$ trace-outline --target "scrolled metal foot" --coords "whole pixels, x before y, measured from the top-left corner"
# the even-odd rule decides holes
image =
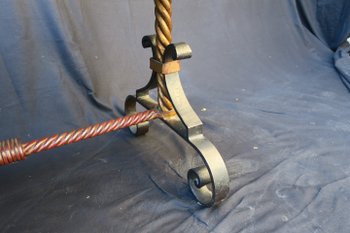
[[[145,135],[149,130],[149,122],[147,121],[136,125],[134,125],[129,127],[130,132],[134,135],[137,136]],[[136,104],[137,102],[135,97],[131,95],[130,95],[126,98],[125,103],[125,114],[128,115],[132,115],[136,113]]]
[[[207,168],[204,166],[199,166],[201,167],[194,168],[189,170],[187,175],[188,181],[189,186],[193,194],[196,198],[200,204],[205,205],[211,204],[213,195],[212,190],[209,189],[207,185],[211,184],[211,178]]]
[[[193,194],[201,205],[208,207],[221,203],[226,197],[228,193],[229,189],[229,178],[226,166],[220,154],[214,145],[207,139],[201,134],[196,134],[189,137],[188,141],[201,157],[205,165],[188,170],[188,183]]]

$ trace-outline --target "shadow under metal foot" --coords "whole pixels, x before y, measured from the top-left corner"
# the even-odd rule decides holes
[[[189,185],[192,192],[200,204],[207,207],[219,204],[226,198],[229,190],[229,178],[226,166],[220,154],[216,148],[203,134],[203,124],[189,103],[182,87],[180,79],[179,72],[165,74],[166,87],[173,105],[176,112],[175,116],[161,118],[165,123],[192,146],[199,154],[205,165],[190,169],[187,176]],[[157,88],[156,73],[154,70],[149,83],[144,87],[136,91],[136,95],[131,95],[126,98],[125,105],[125,111],[127,115],[136,113],[136,103],[140,104],[147,109],[156,109],[158,105],[157,101],[152,98],[149,94],[152,89]],[[171,44],[166,48],[163,59],[164,63],[190,58],[192,54],[191,48],[185,43],[179,43],[177,44]],[[149,123],[147,122],[130,127],[130,131],[137,136],[146,134],[149,129]],[[142,40],[142,44],[144,48],[151,48],[153,53],[153,59],[155,55],[155,35],[150,36],[145,36]]]

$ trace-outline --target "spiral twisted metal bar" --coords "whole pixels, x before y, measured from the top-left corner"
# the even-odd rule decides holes
[[[11,139],[7,140],[0,142],[0,166],[5,165],[18,161],[23,160],[25,159],[25,155],[21,144],[19,143],[18,139]]]
[[[156,52],[155,57],[158,61],[163,62],[163,56],[165,49],[172,41],[172,0],[154,0],[155,6],[155,15],[156,21],[155,19],[156,42]],[[167,90],[165,86],[165,77],[163,74],[157,73],[158,98],[158,102],[160,109],[164,112],[168,112],[175,111],[171,101]]]
[[[60,134],[57,134],[53,136],[44,138],[27,143],[23,144],[19,143],[18,139],[12,139],[0,142],[0,165],[6,165],[17,161],[24,160],[26,156],[29,156],[30,154],[37,153],[66,145],[80,141],[86,139],[98,136],[114,131],[144,122],[163,117],[161,113],[155,110],[146,111],[131,115],[116,119],[115,119],[77,130]]]

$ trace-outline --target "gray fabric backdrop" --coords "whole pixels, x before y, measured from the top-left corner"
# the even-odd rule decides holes
[[[346,0],[190,0],[178,0],[173,2],[174,22],[174,42],[185,41],[193,48],[193,58],[183,63],[182,78],[189,100],[205,124],[205,133],[219,148],[227,164],[231,180],[229,198],[219,207],[206,210],[197,206],[186,184],[186,173],[196,160],[195,152],[159,122],[155,122],[146,137],[135,138],[126,130],[34,156],[23,162],[0,168],[0,232],[262,232],[349,232],[350,200],[350,135],[350,95],[343,84],[349,76],[350,63],[348,44],[342,44],[350,32],[350,3]],[[148,67],[149,50],[141,49],[141,36],[154,33],[153,0],[0,0],[0,140],[18,136],[25,141],[85,126],[121,115],[124,98],[148,82],[150,74]]]

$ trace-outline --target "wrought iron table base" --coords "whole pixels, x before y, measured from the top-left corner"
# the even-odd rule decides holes
[[[226,166],[220,154],[216,148],[203,134],[203,124],[192,108],[183,90],[180,79],[179,71],[165,74],[165,80],[166,88],[169,94],[170,100],[174,107],[176,114],[172,116],[160,118],[165,123],[174,131],[191,145],[196,150],[203,160],[204,165],[189,170],[187,175],[189,187],[199,203],[207,207],[218,204],[227,196],[229,189],[229,178]],[[153,71],[150,80],[146,86],[136,91],[136,95],[130,95],[126,98],[125,105],[125,111],[128,116],[136,113],[136,103],[138,103],[147,109],[158,109],[158,102],[149,95],[151,90],[157,88],[156,72]],[[171,44],[167,46],[164,52],[163,59],[164,63],[176,61],[189,58],[193,55],[190,46],[185,43],[179,43],[177,44]],[[149,122],[144,122],[139,124],[129,127],[130,131],[137,136],[146,134],[149,129]],[[155,57],[156,45],[156,38],[154,34],[150,36],[145,36],[142,40],[142,44],[144,48],[151,48],[153,53],[153,58]]]

